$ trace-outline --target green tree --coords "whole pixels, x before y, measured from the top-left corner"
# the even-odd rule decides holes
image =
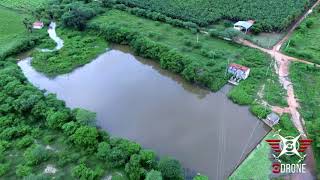
[[[111,149],[110,145],[106,142],[101,142],[98,146],[97,155],[96,153],[97,157],[98,157],[102,160],[107,160],[108,154],[110,153]]]
[[[4,175],[8,172],[10,165],[9,163],[4,163],[6,164],[0,163],[0,177]]]
[[[133,180],[141,179],[139,178],[141,177],[143,172],[143,168],[140,165],[140,160],[141,160],[139,155],[135,154],[131,156],[129,161],[126,165],[125,168],[126,173],[128,174],[130,179]]]
[[[30,175],[32,171],[32,168],[31,167],[26,165],[21,165],[21,164],[17,166],[16,171],[16,175],[20,177],[22,177]]]
[[[177,180],[182,180],[183,178],[183,172],[180,162],[176,160],[169,157],[164,157],[166,158],[162,158],[159,163],[158,168],[162,175],[163,175],[164,179]]]
[[[99,176],[95,171],[90,168],[88,168],[85,164],[82,164],[78,165],[72,169],[72,175],[74,178],[86,180],[92,180],[97,179],[98,175]]]
[[[151,171],[147,173],[146,178],[145,180],[162,180],[163,179],[161,173],[161,172],[153,170],[151,170]]]
[[[92,127],[84,126],[80,126],[82,127],[78,128],[72,136],[73,142],[77,145],[87,148],[92,148],[96,147],[98,143],[97,136],[98,138],[98,133],[96,128]]]
[[[73,113],[75,117],[76,121],[82,125],[86,125],[95,126],[96,118],[96,113],[89,111],[85,109],[79,108],[77,108],[73,110]]]
[[[24,156],[27,165],[37,165],[49,159],[49,154],[45,148],[43,146],[39,145],[35,145],[30,147],[25,151]]]
[[[150,150],[141,150],[139,154],[141,158],[141,163],[142,167],[146,168],[147,170],[154,169],[155,169],[157,164],[156,157],[156,153],[154,151]]]
[[[59,111],[55,111],[57,112],[51,111],[48,112],[47,120],[46,118],[47,123],[50,128],[57,128],[62,127],[65,123],[69,121],[70,116],[69,111],[65,110],[61,110]]]

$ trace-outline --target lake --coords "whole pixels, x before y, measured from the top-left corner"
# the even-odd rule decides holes
[[[171,156],[179,160],[189,173],[201,172],[208,175],[210,179],[225,179],[247,155],[262,139],[270,129],[248,111],[248,107],[236,105],[227,98],[226,94],[232,87],[227,85],[217,93],[210,92],[206,89],[190,84],[178,76],[160,68],[157,62],[133,56],[127,48],[118,46],[101,55],[90,63],[77,69],[71,73],[53,78],[48,78],[42,74],[35,71],[30,64],[31,58],[27,58],[18,63],[28,80],[40,89],[45,89],[49,92],[56,93],[58,98],[64,100],[69,107],[80,107],[97,112],[97,124],[115,136],[126,138],[136,141],[146,148],[154,149],[160,156]]]

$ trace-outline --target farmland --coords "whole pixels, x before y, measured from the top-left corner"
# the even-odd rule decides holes
[[[5,7],[14,9],[19,10],[27,11],[29,10],[33,10],[37,8],[42,6],[46,1],[44,0],[1,0],[0,3],[0,5]]]
[[[320,39],[320,20],[319,22],[320,14],[320,8],[318,8],[314,10],[314,11],[294,32],[293,34],[284,46],[283,49],[284,52],[289,55],[303,59],[308,60],[315,63],[320,64],[320,45],[318,39]]]
[[[289,0],[285,1],[269,0],[268,1],[262,0],[252,0],[248,1],[242,0],[199,0],[195,1],[187,0],[174,0],[170,1],[156,0],[118,0],[116,1],[130,6],[153,10],[164,14],[171,17],[193,22],[194,22],[202,26],[206,26],[222,19],[237,20],[241,20],[254,19],[257,23],[255,28],[260,28],[264,31],[278,31],[283,30],[297,17],[304,11],[305,7],[309,5],[312,0]]]

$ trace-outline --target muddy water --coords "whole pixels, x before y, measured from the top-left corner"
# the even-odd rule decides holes
[[[113,135],[127,138],[139,142],[146,148],[152,148],[161,156],[170,155],[180,160],[184,167],[188,169],[189,174],[199,172],[209,175],[210,179],[224,179],[231,173],[236,166],[254,147],[268,131],[267,127],[250,114],[247,107],[242,107],[232,103],[225,95],[231,87],[226,85],[219,93],[213,93],[201,88],[192,85],[184,81],[176,75],[160,69],[158,65],[151,61],[135,57],[123,49],[110,51],[103,54],[89,64],[69,74],[50,79],[35,71],[30,65],[30,58],[19,62],[19,64],[29,81],[40,88],[56,94],[61,99],[65,100],[69,107],[82,107],[98,113],[98,125],[107,130]]]

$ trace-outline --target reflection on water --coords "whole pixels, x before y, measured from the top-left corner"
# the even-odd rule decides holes
[[[128,138],[139,142],[146,148],[152,148],[161,156],[170,155],[181,161],[184,167],[199,172],[209,175],[210,179],[224,179],[231,173],[236,166],[268,131],[267,127],[249,113],[248,108],[239,106],[228,100],[225,94],[231,87],[227,86],[217,93],[212,93],[206,90],[192,85],[184,81],[180,77],[159,68],[158,64],[152,61],[135,57],[121,49],[121,50],[112,50],[103,54],[89,64],[69,74],[50,79],[35,71],[30,65],[30,59],[19,62],[19,65],[30,82],[42,89],[57,94],[58,98],[65,100],[67,105],[71,107],[82,107],[98,113],[98,125],[107,130],[113,135]]]

